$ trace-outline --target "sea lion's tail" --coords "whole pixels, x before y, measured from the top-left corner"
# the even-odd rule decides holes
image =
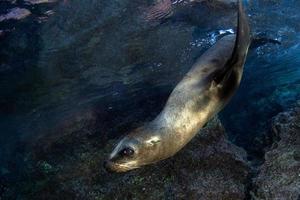
[[[214,80],[217,84],[221,83],[234,68],[241,68],[243,67],[250,43],[251,39],[250,38],[250,29],[247,17],[244,11],[243,6],[241,0],[238,0],[238,15],[236,36],[235,43],[231,58],[229,59],[221,71],[217,72],[215,78],[214,76]]]
[[[238,59],[242,57],[243,58],[247,55],[248,49],[251,41],[250,36],[250,29],[248,19],[245,13],[243,7],[243,2],[242,4],[241,0],[238,0],[238,16],[237,31],[235,44],[231,59],[228,62],[228,64],[234,64]],[[243,60],[245,60],[246,59],[242,59]]]

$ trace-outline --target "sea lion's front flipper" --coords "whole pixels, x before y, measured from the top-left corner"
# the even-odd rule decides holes
[[[235,44],[231,58],[228,60],[222,69],[215,72],[213,78],[215,83],[218,84],[222,83],[230,74],[233,69],[242,68],[245,61],[245,57],[246,57],[250,42],[250,30],[247,17],[246,16],[243,7],[242,2],[239,0],[238,3],[238,21],[236,39]]]

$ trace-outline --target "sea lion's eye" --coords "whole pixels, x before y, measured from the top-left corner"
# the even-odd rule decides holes
[[[134,154],[134,150],[132,148],[126,147],[128,148],[123,148],[125,149],[121,150],[119,154],[122,156],[132,156]]]

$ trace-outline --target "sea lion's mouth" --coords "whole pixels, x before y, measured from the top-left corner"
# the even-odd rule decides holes
[[[104,167],[108,173],[109,172],[112,173],[116,172],[117,173],[126,172],[130,170],[138,168],[139,167],[129,166],[129,165],[125,163],[126,164],[121,164],[115,163],[111,161],[108,160],[104,162]]]

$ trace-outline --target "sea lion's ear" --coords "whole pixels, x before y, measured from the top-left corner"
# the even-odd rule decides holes
[[[151,138],[148,142],[147,140],[147,143],[148,145],[153,146],[161,142],[160,138],[156,137]]]
[[[151,144],[154,145],[155,145],[161,142],[160,140],[155,140],[157,141],[151,141]]]

